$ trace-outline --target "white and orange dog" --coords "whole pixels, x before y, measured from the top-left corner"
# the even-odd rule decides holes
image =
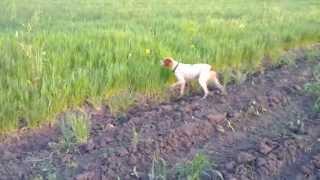
[[[211,65],[207,64],[184,64],[177,61],[170,57],[166,57],[161,61],[161,65],[167,68],[172,70],[176,76],[177,82],[172,85],[171,87],[173,88],[179,85],[180,85],[180,95],[181,97],[184,93],[186,83],[191,80],[198,79],[198,82],[202,88],[204,92],[204,96],[201,98],[205,99],[208,95],[209,93],[208,86],[207,88],[208,83],[212,82],[221,90],[223,94],[227,94],[224,88],[220,83],[217,77],[217,72],[213,71]]]

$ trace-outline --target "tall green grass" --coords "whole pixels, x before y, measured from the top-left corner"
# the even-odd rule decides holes
[[[132,103],[132,98],[138,93],[154,98],[164,97],[164,89],[172,78],[169,72],[159,67],[159,60],[164,56],[172,56],[186,63],[206,62],[214,65],[218,71],[224,73],[225,81],[229,79],[231,70],[242,73],[252,72],[261,66],[261,58],[266,55],[276,58],[285,49],[320,41],[320,2],[316,0],[285,0],[280,2],[276,0],[263,1],[259,0],[189,0],[121,0],[117,1],[105,0],[57,0],[53,1],[33,0],[1,0],[0,5],[0,128],[1,132],[17,129],[20,119],[25,119],[31,127],[53,119],[57,113],[65,110],[71,106],[76,106],[88,99],[95,103],[99,103],[114,96],[118,96],[119,102],[125,102]],[[111,106],[117,106],[117,102],[112,101]]]

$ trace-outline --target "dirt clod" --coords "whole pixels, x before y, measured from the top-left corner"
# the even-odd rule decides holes
[[[221,133],[225,133],[225,131],[224,127],[220,125],[217,125],[215,126],[217,131]]]
[[[314,155],[312,162],[317,169],[320,169],[320,154],[319,154],[315,156]]]
[[[97,174],[93,171],[88,171],[90,172],[86,172],[78,175],[75,179],[78,180],[94,180],[98,179],[98,178]]]
[[[237,157],[237,162],[240,163],[245,163],[250,162],[255,160],[256,158],[255,156],[247,152],[240,152]]]
[[[209,124],[215,125],[220,124],[224,122],[226,118],[226,115],[224,114],[209,114],[207,117],[209,122],[211,123]]]
[[[272,151],[273,148],[271,142],[269,140],[265,139],[263,140],[259,143],[259,152],[266,155],[267,154]]]
[[[226,170],[230,171],[234,170],[234,169],[236,166],[236,162],[235,161],[232,161],[228,162],[225,166]]]

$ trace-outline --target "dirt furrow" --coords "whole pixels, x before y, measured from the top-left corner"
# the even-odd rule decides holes
[[[223,173],[225,179],[286,179],[294,176],[317,178],[319,173],[318,141],[320,134],[320,116],[311,110],[314,101],[313,97],[306,95],[303,89],[304,84],[312,80],[312,67],[317,63],[306,61],[304,56],[298,53],[297,59],[294,64],[269,69],[263,72],[250,75],[245,82],[239,85],[234,84],[227,86],[228,96],[213,95],[202,101],[199,94],[195,93],[177,100],[158,104],[142,104],[129,110],[126,114],[114,118],[106,107],[98,111],[88,107],[88,112],[91,116],[92,124],[91,137],[88,143],[77,146],[71,151],[67,152],[57,149],[61,133],[57,127],[46,127],[40,132],[28,134],[18,139],[13,138],[9,141],[0,145],[1,157],[0,176],[9,179],[29,179],[40,175],[46,178],[53,174],[57,177],[65,179],[114,179],[118,177],[122,179],[148,179],[148,174],[155,154],[161,157],[167,164],[169,179],[175,179],[175,166],[193,158],[197,152],[202,151],[217,165],[213,167]],[[292,174],[292,169],[297,170]]]

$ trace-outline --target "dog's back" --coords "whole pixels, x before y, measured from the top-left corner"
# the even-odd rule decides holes
[[[175,73],[180,74],[182,74],[186,80],[189,80],[197,78],[201,73],[210,72],[211,68],[211,66],[207,64],[180,64]]]

